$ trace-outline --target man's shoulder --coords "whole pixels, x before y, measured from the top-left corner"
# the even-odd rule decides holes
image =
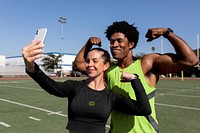
[[[156,60],[157,57],[161,55],[154,53],[152,54],[148,54],[142,57],[141,60],[141,67],[144,74],[145,76],[146,74],[146,78],[151,76],[154,75],[154,76],[159,74],[159,73],[156,68],[155,66]]]

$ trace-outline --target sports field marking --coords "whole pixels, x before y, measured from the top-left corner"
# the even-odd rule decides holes
[[[28,105],[16,102],[5,99],[0,98],[0,100],[6,102],[18,105],[25,107],[26,107],[38,110],[46,112],[49,114],[49,113],[61,116],[68,117],[68,115],[61,114],[56,112],[45,109],[40,108]],[[106,125],[106,128],[110,128],[110,126],[108,125]],[[6,125],[5,124],[1,122],[0,124],[2,125],[2,124]]]
[[[40,121],[42,120],[31,116],[27,117],[29,118],[36,121]]]
[[[200,111],[200,108],[196,108],[184,106],[180,106],[167,104],[158,103],[154,103],[157,105],[162,106],[172,107],[177,108],[187,109],[192,110]]]
[[[57,112],[53,112],[46,114],[48,115],[57,114],[61,114],[62,112],[63,111],[59,111]]]
[[[176,96],[187,97],[196,98],[200,98],[200,96],[186,95],[179,94],[167,93],[156,93],[157,96],[163,96],[167,95]]]
[[[25,107],[38,110],[43,111],[48,113],[52,113],[56,115],[67,117],[68,117],[68,116],[64,114],[60,114],[56,113],[53,111],[52,111],[45,109],[37,107],[36,107],[29,105],[24,104],[12,101],[6,99],[0,98],[0,100],[6,102],[14,104]]]
[[[7,127],[11,127],[12,126],[8,124],[3,122],[0,122],[0,125]]]
[[[41,89],[36,89],[28,87],[22,87],[12,86],[4,85],[0,85],[0,86],[5,87],[14,88],[23,89],[32,90],[41,91],[45,91]]]
[[[17,84],[22,82],[16,81],[0,81],[0,84],[9,84],[7,83],[11,84],[14,83],[12,84]]]
[[[178,96],[187,97],[200,98],[200,96],[196,96],[186,95],[174,94],[170,93],[172,94],[168,93],[158,93],[157,91],[156,95],[159,96],[169,95]],[[5,87],[13,88],[24,89],[30,90],[41,91],[45,91],[41,89],[36,89],[28,87],[20,87],[12,86],[4,85],[0,85],[0,86]],[[177,92],[180,92],[185,91],[185,89],[179,90],[181,89],[174,89],[172,90],[177,90]],[[199,90],[193,89],[194,90],[189,89],[191,90],[186,90],[187,91],[197,91]],[[163,89],[162,87],[161,89]]]
[[[181,91],[179,90],[184,91],[200,91],[199,87],[196,87],[192,89],[187,88],[189,89],[187,89],[183,88],[185,89],[181,88],[178,88],[180,89],[169,87],[171,88],[157,88],[160,90],[166,90],[164,89],[169,90],[174,90]]]

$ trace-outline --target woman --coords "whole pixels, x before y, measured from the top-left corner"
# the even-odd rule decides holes
[[[22,52],[26,66],[26,71],[43,89],[49,93],[58,97],[68,97],[68,124],[66,128],[72,133],[105,133],[105,125],[110,114],[113,109],[116,109],[123,112],[133,115],[147,115],[151,113],[151,109],[148,100],[147,96],[141,83],[137,75],[131,74],[124,72],[122,74],[122,82],[131,82],[133,88],[135,92],[137,100],[133,100],[129,98],[124,97],[121,95],[112,92],[107,89],[104,78],[105,72],[109,68],[110,64],[110,57],[108,52],[100,48],[95,48],[89,51],[86,57],[86,65],[85,65],[88,77],[86,80],[77,81],[73,80],[67,80],[64,82],[57,82],[50,78],[41,71],[36,63],[34,63],[34,60],[42,57],[44,51],[41,49],[45,46],[43,44],[39,44],[40,42],[39,40],[28,45],[23,48]]]

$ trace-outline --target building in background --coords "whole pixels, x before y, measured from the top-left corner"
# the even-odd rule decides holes
[[[27,76],[27,74],[25,72],[25,66],[24,61],[22,56],[13,56],[7,57],[3,55],[0,55],[0,77],[20,77]],[[70,74],[72,70],[72,64],[76,56],[76,54],[64,53],[62,53],[63,55],[62,60],[63,62],[59,64],[61,65],[62,63],[62,72]],[[41,62],[42,58],[35,61],[46,74],[48,74],[49,73],[45,72],[42,66],[43,62],[42,61]],[[51,54],[59,55],[60,53],[58,52],[47,52],[49,53],[45,53],[44,56]]]
[[[6,57],[4,55],[0,55],[0,77],[2,75],[5,69],[5,65]]]
[[[24,61],[22,56],[15,56],[7,57],[3,55],[0,55],[0,77],[19,77],[28,76],[25,72],[25,68]],[[62,65],[62,72],[63,76],[70,76],[74,77],[85,76],[80,73],[80,72],[72,70],[72,64],[77,54],[63,53],[63,57],[61,58],[63,62],[61,63],[60,61],[59,65]],[[167,77],[181,77],[182,74],[184,78],[185,77],[200,77],[200,62],[199,64],[193,67],[187,69],[183,71],[183,72],[164,75],[162,76]],[[57,72],[53,72],[49,73],[50,72],[45,72],[44,68],[42,66],[43,62],[40,60],[44,59],[42,58],[35,61],[46,74],[50,76],[59,76],[60,78],[61,73],[61,69],[57,69]],[[49,54],[59,55],[62,53],[58,52],[49,52],[44,54],[44,56],[51,55]],[[200,50],[199,48],[198,51],[196,50],[193,51],[197,54]],[[144,55],[140,55],[138,57],[142,56]],[[112,61],[114,61],[113,58]],[[170,75],[172,76],[169,76]]]

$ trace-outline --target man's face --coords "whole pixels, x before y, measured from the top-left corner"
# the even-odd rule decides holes
[[[127,57],[128,53],[129,53],[133,46],[129,45],[129,42],[127,37],[124,37],[126,36],[122,33],[119,32],[115,33],[111,36],[110,43],[110,50],[112,55],[114,59],[121,60]]]

